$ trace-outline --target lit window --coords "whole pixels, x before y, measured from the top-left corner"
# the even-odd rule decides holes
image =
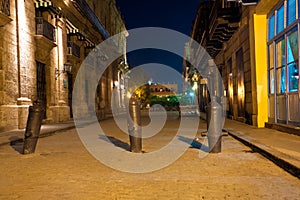
[[[277,53],[276,52],[277,60],[277,67],[281,67],[285,65],[285,43],[284,39],[280,41],[276,44],[276,51]]]
[[[287,43],[288,51],[287,53],[288,63],[295,62],[293,61],[298,60],[298,33],[299,32],[295,31],[294,32],[289,35],[288,35],[287,39]]]
[[[270,91],[268,91],[272,94],[274,94],[275,89],[274,84],[275,83],[274,80],[274,69],[271,69],[269,73],[271,73],[269,75],[269,79]]]
[[[289,75],[289,90],[290,92],[294,92],[298,91],[298,87],[299,75],[298,66],[297,62],[293,62],[295,63],[292,63],[288,65]]]
[[[289,92],[294,92],[298,90],[299,71],[298,68],[298,32],[296,31],[287,36],[287,51],[288,67],[288,78],[289,88]]]
[[[277,93],[284,93],[286,90],[286,77],[285,60],[285,43],[284,39],[280,41],[276,44],[277,67]]]
[[[270,46],[269,44],[269,92],[270,94],[274,94],[275,89],[273,88],[275,88],[274,83],[274,45],[273,42]]]
[[[268,36],[269,40],[273,38],[275,35],[275,18],[273,14],[269,19],[269,26],[268,30],[269,28],[268,32]]]
[[[283,5],[278,9],[277,14],[277,16],[276,21],[277,19],[276,28],[276,32],[277,34],[281,32],[284,28],[284,5]]]
[[[296,0],[288,0],[287,3],[287,25],[289,25],[293,22],[295,21],[296,17]]]
[[[280,67],[282,68],[278,68],[277,71],[277,93],[280,94],[285,92],[286,90],[286,72],[285,67]]]

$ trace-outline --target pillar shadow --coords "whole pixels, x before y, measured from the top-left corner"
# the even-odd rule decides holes
[[[13,136],[9,138],[10,144],[11,147],[16,151],[21,154],[23,154],[23,147],[24,145],[23,138],[17,137],[18,136]]]
[[[101,139],[108,142],[107,139],[109,139],[111,143],[112,143],[117,147],[121,148],[127,151],[130,151],[130,145],[114,137],[110,136],[106,136],[106,137],[102,135],[101,136],[100,134],[99,139]]]
[[[209,147],[206,145],[202,143],[198,140],[196,139],[198,138],[193,139],[186,137],[182,136],[178,136],[178,138],[179,140],[184,142],[188,144],[190,144],[190,148],[200,149],[201,150],[205,152],[209,152]]]

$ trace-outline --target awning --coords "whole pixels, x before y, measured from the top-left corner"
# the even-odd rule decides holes
[[[35,6],[36,8],[45,7],[49,7],[53,5],[51,1],[52,0],[34,0]]]
[[[66,22],[66,26],[67,34],[74,34],[79,33],[79,29],[76,27],[67,19]]]

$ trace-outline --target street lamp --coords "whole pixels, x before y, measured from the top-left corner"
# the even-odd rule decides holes
[[[198,88],[198,85],[196,81],[195,81],[192,88],[195,92]]]
[[[64,64],[64,69],[62,70],[57,70],[59,69],[55,68],[55,79],[56,81],[58,77],[63,73],[69,72],[70,73],[72,69],[72,65],[69,61]]]

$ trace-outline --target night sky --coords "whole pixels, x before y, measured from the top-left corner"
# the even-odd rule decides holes
[[[144,0],[117,0],[117,6],[120,7],[121,13],[124,17],[125,23],[127,30],[135,28],[146,27],[160,27],[172,29],[180,32],[190,36],[193,21],[196,15],[197,8],[200,0],[152,0],[148,1]],[[171,53],[163,51],[152,49],[145,49],[131,52],[127,54],[128,62],[131,67],[135,67],[143,64],[150,63],[158,63],[166,65],[171,67],[175,69],[181,73],[182,69],[182,58]],[[184,49],[184,46],[181,48]]]

